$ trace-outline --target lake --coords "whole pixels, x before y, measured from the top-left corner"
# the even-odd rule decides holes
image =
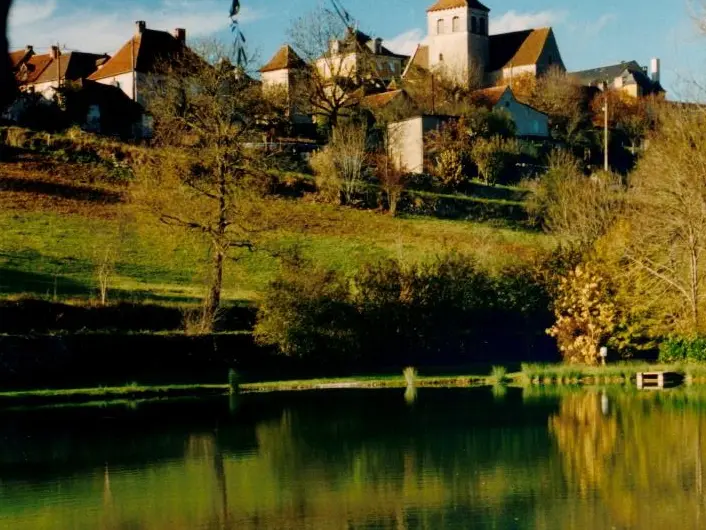
[[[446,528],[561,529],[706,528],[703,455],[706,444],[706,393],[691,389],[656,393],[616,390],[553,390],[485,389],[420,389],[414,396],[399,390],[341,390],[242,395],[236,398],[130,403],[107,406],[53,408],[0,411],[0,528],[16,530],[73,529],[157,530],[246,529],[442,529]]]

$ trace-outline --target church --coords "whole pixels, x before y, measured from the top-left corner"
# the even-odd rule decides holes
[[[418,46],[403,75],[408,75],[415,69],[431,71],[452,77],[458,82],[489,86],[510,83],[514,77],[522,74],[541,75],[553,67],[566,70],[552,28],[533,29],[500,34],[490,35],[490,9],[478,0],[439,0],[427,10],[428,35],[425,44]]]

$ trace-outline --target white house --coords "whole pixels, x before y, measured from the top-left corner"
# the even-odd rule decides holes
[[[166,61],[184,49],[186,45],[186,30],[179,28],[171,32],[148,29],[145,21],[137,21],[135,34],[115,55],[90,76],[89,80],[102,84],[115,86],[119,88],[131,99],[141,104],[145,103],[147,93],[150,89],[152,77],[157,74]]]
[[[521,103],[516,99],[512,90],[509,86],[497,86],[473,92],[473,101],[478,105],[484,106],[490,110],[497,110],[505,112],[511,117],[516,127],[516,136],[521,137],[548,138],[550,134],[549,129],[549,117],[545,114],[528,105]]]

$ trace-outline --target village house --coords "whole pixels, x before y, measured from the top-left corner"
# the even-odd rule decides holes
[[[145,21],[137,21],[135,33],[110,59],[87,79],[103,84],[115,86],[124,92],[130,99],[144,105],[155,76],[159,75],[160,70],[170,58],[184,50],[186,46],[186,29],[178,28],[171,32],[148,29]]]
[[[383,40],[379,38],[373,38],[360,31],[349,28],[343,39],[339,40],[335,39],[330,42],[328,51],[316,61],[316,66],[321,76],[325,79],[358,77],[382,88],[387,87],[392,81],[401,77],[404,67],[409,59],[407,56],[394,53],[383,45]]]
[[[404,168],[410,173],[419,174],[425,172],[425,160],[428,149],[427,144],[427,136],[430,131],[439,129],[442,125],[453,118],[449,116],[427,115],[420,115],[407,119],[392,123],[388,126],[389,152],[397,167]],[[509,86],[500,86],[474,91],[471,98],[475,104],[492,111],[505,112],[511,117],[516,127],[516,136],[521,139],[534,140],[546,140],[549,136],[549,119],[547,115],[517,100]],[[397,94],[395,98],[401,97]]]
[[[622,62],[614,65],[570,73],[584,86],[602,90],[617,90],[633,97],[643,97],[655,94],[661,94],[665,92],[661,84],[661,63],[659,58],[652,58],[650,67],[641,67],[637,61]]]
[[[10,53],[10,62],[21,90],[26,95],[35,94],[41,96],[49,103],[55,101],[61,88],[68,88],[65,92],[72,102],[71,117],[81,123],[84,128],[92,131],[138,137],[150,137],[152,128],[152,120],[144,111],[146,100],[154,79],[169,58],[184,50],[186,45],[186,30],[178,28],[171,32],[148,29],[145,21],[137,21],[135,34],[113,56],[76,52],[63,53],[58,47],[52,47],[50,53],[38,55],[32,46]],[[26,98],[20,98],[4,116],[16,122],[30,101]]]
[[[35,53],[33,46],[28,46],[24,49],[10,53],[11,62],[19,87],[23,92],[38,94],[51,101],[58,93],[58,89],[66,83],[74,82],[87,78],[109,59],[109,56],[73,51],[64,54],[57,46],[52,46],[49,53],[40,55]]]

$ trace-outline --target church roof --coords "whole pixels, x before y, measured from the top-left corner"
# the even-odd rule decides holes
[[[492,72],[511,66],[516,67],[537,64],[549,38],[553,35],[552,28],[541,28],[494,35],[490,36],[489,46],[490,50],[490,58],[487,71]]]
[[[297,53],[288,45],[282,45],[269,62],[260,69],[261,73],[269,72],[286,69],[292,69],[304,67],[305,63]]]
[[[473,9],[482,10],[489,13],[490,9],[477,0],[439,0],[426,11],[428,12],[439,11],[448,9],[452,9],[464,7],[468,7]]]
[[[429,70],[429,45],[418,45],[408,64],[407,70],[413,67],[420,68],[424,70]]]

